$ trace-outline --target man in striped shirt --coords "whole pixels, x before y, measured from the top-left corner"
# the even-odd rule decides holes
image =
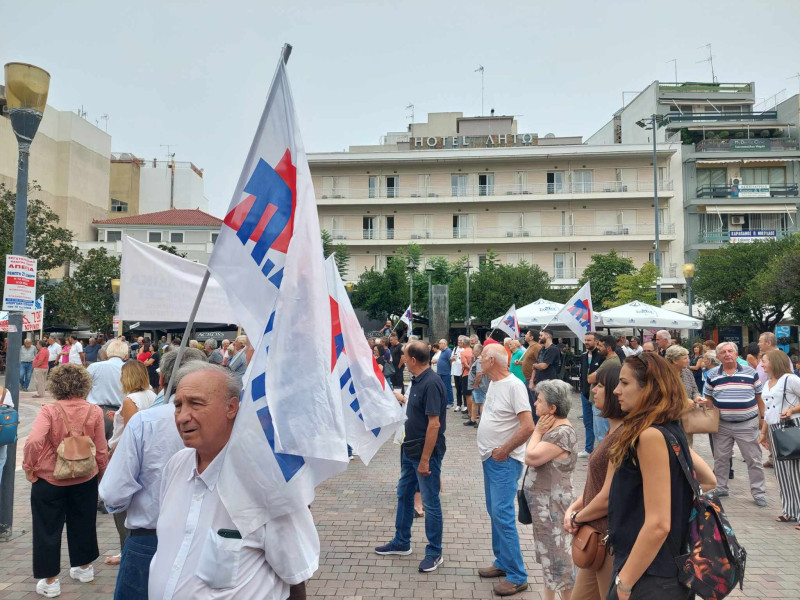
[[[757,505],[764,508],[767,504],[764,472],[760,447],[758,443],[760,419],[764,416],[765,407],[761,395],[762,385],[755,370],[749,366],[737,364],[738,348],[734,342],[723,342],[717,346],[716,353],[721,365],[708,371],[704,391],[707,403],[712,403],[720,412],[719,432],[712,436],[714,447],[714,469],[717,480],[716,496],[728,496],[729,467],[735,441],[747,465],[752,494]]]

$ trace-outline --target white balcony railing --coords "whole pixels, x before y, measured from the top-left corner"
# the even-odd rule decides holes
[[[334,229],[331,234],[334,241],[354,240],[390,240],[423,242],[427,240],[469,239],[499,239],[523,241],[527,238],[534,242],[536,238],[556,238],[567,237],[572,238],[605,237],[617,239],[627,236],[654,236],[654,225],[650,222],[622,225],[590,225],[509,227],[485,227],[419,228],[407,229],[403,228],[385,229]],[[662,236],[675,235],[675,223],[661,223],[659,231]]]
[[[553,269],[553,279],[579,279],[579,274],[578,269],[575,267],[557,267]]]
[[[647,181],[628,183],[613,181],[607,182],[542,183],[520,184],[484,185],[428,186],[424,187],[402,186],[385,189],[365,188],[342,188],[317,190],[317,199],[359,199],[404,198],[402,199],[449,197],[515,196],[604,193],[615,194],[653,192],[652,182]],[[659,191],[673,191],[673,181],[660,181],[658,187]]]

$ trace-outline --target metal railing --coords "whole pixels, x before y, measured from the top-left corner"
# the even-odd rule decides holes
[[[673,83],[659,82],[659,91],[684,92],[715,92],[738,93],[747,93],[752,91],[751,83],[724,83],[692,82]]]
[[[777,111],[749,112],[730,111],[688,112],[681,113],[676,111],[667,113],[664,117],[664,121],[667,125],[687,123],[706,122],[714,123],[717,122],[742,122],[777,121]]]
[[[436,186],[419,187],[407,186],[384,189],[366,188],[338,188],[334,190],[326,189],[317,192],[317,199],[367,199],[394,198],[413,199],[417,198],[513,196],[605,193],[609,194],[653,192],[653,185],[651,181],[631,182],[606,181],[602,182],[543,183],[515,184]],[[670,191],[674,189],[672,180],[658,182],[658,191]]]
[[[723,230],[719,231],[700,231],[698,238],[699,243],[713,243],[717,244],[730,242],[730,230]],[[780,240],[795,233],[794,231],[783,229],[778,229],[776,232],[776,239]]]
[[[713,198],[724,198],[733,197],[734,189],[740,189],[739,186],[707,184],[700,186],[696,189],[696,198],[703,198],[708,197]],[[763,184],[769,188],[770,197],[789,197],[798,196],[798,183],[791,184]],[[738,197],[748,197],[739,195]]]
[[[725,140],[702,140],[694,145],[697,152],[722,151],[744,151],[749,150],[760,151],[767,150],[771,151],[792,150],[798,149],[798,140],[786,138],[748,138],[738,139],[737,138]]]
[[[654,223],[634,223],[636,224],[604,225],[530,226],[526,227],[501,226],[485,227],[420,228],[364,229],[336,229],[331,232],[333,241],[356,240],[389,240],[414,241],[460,239],[492,239],[521,241],[527,238],[556,238],[565,237],[576,238],[595,237],[654,236]],[[675,223],[660,223],[660,236],[675,235]]]

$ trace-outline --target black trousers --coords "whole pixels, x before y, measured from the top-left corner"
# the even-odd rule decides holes
[[[98,479],[95,477],[88,481],[77,485],[56,486],[40,478],[31,487],[31,504],[33,531],[33,574],[36,579],[55,577],[60,571],[61,544],[63,527],[66,521],[70,567],[81,566],[92,562],[98,558],[99,554],[96,530],[97,501],[98,497]]]
[[[647,574],[644,574],[633,587],[629,600],[694,600],[695,596],[692,590],[682,585],[677,579],[677,577],[671,578],[659,577]],[[612,578],[612,583],[606,598],[606,600],[618,600],[616,587]]]
[[[461,384],[462,376],[460,375],[453,375],[454,385],[456,393],[456,405],[460,407],[466,405],[466,402],[463,396],[462,383]]]

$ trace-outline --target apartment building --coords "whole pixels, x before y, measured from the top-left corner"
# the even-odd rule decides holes
[[[388,133],[379,146],[353,146],[346,152],[309,154],[309,161],[317,197],[320,226],[329,231],[336,242],[347,244],[351,257],[347,279],[355,282],[365,269],[383,269],[400,248],[411,242],[421,245],[425,256],[442,256],[454,261],[465,255],[476,268],[492,249],[503,263],[515,264],[523,260],[539,266],[551,276],[553,286],[575,286],[592,254],[614,250],[633,259],[637,267],[654,258],[653,149],[647,144],[585,146],[579,138],[517,132],[517,121],[511,116],[465,117],[459,112],[429,114],[427,123],[413,123],[407,132]],[[676,294],[683,254],[681,146],[660,144],[657,151],[658,168],[660,249],[665,299]]]
[[[612,120],[586,141],[604,148],[609,142],[623,146],[652,142],[652,132],[637,125],[637,121],[656,113],[660,123],[657,133],[658,142],[682,148],[685,260],[691,263],[700,252],[716,248],[726,243],[738,243],[761,239],[778,239],[798,231],[797,212],[799,206],[800,154],[798,147],[798,96],[794,96],[777,106],[756,106],[755,83],[664,83],[655,81],[615,114]]]

